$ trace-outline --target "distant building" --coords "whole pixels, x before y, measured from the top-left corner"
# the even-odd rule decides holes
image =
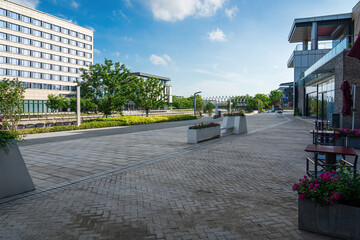
[[[71,96],[76,94],[75,86],[77,85],[75,82],[80,79],[80,68],[85,68],[93,63],[93,31],[68,21],[10,1],[0,0],[0,77],[9,79],[18,78],[23,84],[27,88],[25,94],[24,108],[25,112],[50,112],[46,105],[49,94]]]
[[[340,87],[345,79],[352,85],[357,85],[359,93],[360,79],[360,60],[347,56],[349,45],[358,37],[360,30],[360,21],[359,17],[360,9],[360,1],[350,13],[295,19],[290,31],[288,40],[291,43],[301,42],[294,50],[287,64],[289,68],[294,68],[293,95],[294,108],[297,108],[305,116],[310,116],[318,119],[331,120],[333,116],[340,119],[340,127],[351,127],[351,117],[342,117],[342,111],[343,97]],[[356,105],[360,108],[360,94],[357,94]],[[360,111],[356,111],[356,119],[360,120]],[[360,128],[360,121],[356,121],[355,127]]]
[[[293,107],[293,82],[287,82],[285,83],[281,83],[279,86],[278,90],[280,90],[284,95],[281,101],[284,107],[289,108]]]

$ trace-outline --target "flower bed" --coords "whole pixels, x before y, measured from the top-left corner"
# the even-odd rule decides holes
[[[200,129],[207,128],[211,127],[220,126],[220,124],[212,122],[210,123],[202,123],[194,125],[189,127],[189,129]]]
[[[245,113],[242,111],[238,112],[228,113],[223,114],[224,117],[234,116],[232,117],[237,116],[245,116]]]

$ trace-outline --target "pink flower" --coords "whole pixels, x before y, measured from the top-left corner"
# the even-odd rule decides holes
[[[305,195],[306,194],[303,193],[299,194],[299,197],[301,201],[304,201],[305,199]]]
[[[297,183],[295,183],[292,188],[293,191],[297,191],[299,189],[300,185]]]

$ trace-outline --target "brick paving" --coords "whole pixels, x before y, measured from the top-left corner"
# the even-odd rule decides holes
[[[0,204],[0,239],[331,239],[324,236],[297,230],[297,197],[291,190],[292,183],[305,173],[305,157],[310,155],[304,152],[305,145],[311,142],[311,136],[308,131],[313,125],[289,116],[282,119],[276,117],[272,114],[260,114],[248,117],[249,134],[226,137],[191,146],[184,144],[186,127],[178,125],[168,128],[155,125],[143,131],[140,129],[120,134],[104,134],[100,131],[93,136],[96,142],[120,140],[122,145],[131,146],[139,141],[142,152],[152,151],[151,145],[159,145],[159,149],[154,149],[154,154],[145,154],[133,161],[126,160],[137,151],[130,151],[127,155],[124,149],[121,153],[126,157],[117,159],[117,152],[109,150],[103,145],[83,145],[77,146],[79,155],[93,154],[92,150],[99,153],[92,158],[113,157],[115,163],[97,169],[96,162],[89,165],[88,178],[74,178],[75,174],[68,176],[70,180],[55,188],[41,187],[32,195],[25,195],[17,200]],[[66,156],[67,148],[81,140],[88,141],[87,136],[83,139],[78,136],[73,139],[62,136],[56,137],[59,141],[42,141],[38,138],[21,146],[21,151],[30,152],[31,148],[38,149],[58,145],[66,149],[59,156]],[[36,149],[38,159],[44,153]],[[33,168],[31,177],[35,178],[37,173]],[[164,130],[169,131],[169,135],[160,135]],[[32,161],[28,156],[26,161],[29,166]],[[165,152],[158,150],[164,145]],[[92,168],[97,170],[90,175]],[[54,161],[59,157],[53,157]],[[85,151],[81,152],[83,146]]]

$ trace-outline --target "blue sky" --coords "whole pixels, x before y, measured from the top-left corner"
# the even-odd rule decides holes
[[[197,91],[202,91],[202,96],[230,96],[261,93],[268,93],[272,90],[278,88],[279,83],[293,81],[293,69],[287,69],[286,64],[296,44],[289,44],[287,40],[294,18],[298,18],[350,12],[358,0],[305,0],[301,1],[279,0],[270,1],[266,0],[105,0],[101,1],[85,0],[17,0],[17,2],[31,6],[41,11],[69,20],[82,26],[94,28],[94,63],[103,63],[105,58],[124,63],[133,72],[144,72],[171,78],[170,83],[173,87],[173,93],[177,95],[188,96]]]

